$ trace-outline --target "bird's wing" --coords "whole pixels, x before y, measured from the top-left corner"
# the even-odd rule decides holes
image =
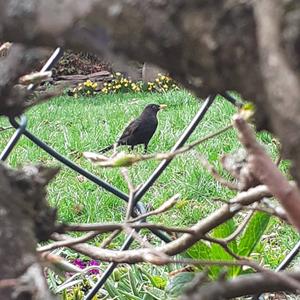
[[[126,127],[121,136],[119,139],[119,141],[123,140],[132,135],[139,127],[141,123],[141,121],[138,117],[138,119],[134,120]]]

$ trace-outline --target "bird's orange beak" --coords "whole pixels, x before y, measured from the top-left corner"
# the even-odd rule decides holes
[[[159,110],[164,109],[168,106],[164,104],[162,104],[158,107],[161,109]]]

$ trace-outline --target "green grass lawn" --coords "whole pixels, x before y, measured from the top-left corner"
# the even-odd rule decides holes
[[[29,117],[28,129],[64,155],[125,192],[129,191],[118,169],[104,169],[93,166],[80,155],[84,151],[97,151],[115,141],[129,121],[138,116],[147,103],[167,104],[169,108],[159,113],[159,126],[149,145],[148,152],[169,151],[202,104],[185,91],[174,91],[163,94],[152,94],[148,93],[130,94],[100,95],[93,98],[75,98],[63,96],[33,108],[25,114]],[[227,200],[235,194],[213,180],[209,173],[203,169],[197,159],[196,152],[202,153],[225,177],[230,177],[220,169],[219,156],[237,149],[240,145],[233,129],[217,137],[191,151],[176,158],[144,197],[142,201],[156,208],[163,202],[176,193],[180,193],[182,201],[168,213],[151,219],[168,225],[179,226],[189,226],[219,207],[220,203],[215,201],[216,198]],[[59,207],[59,218],[66,222],[101,222],[120,221],[124,216],[126,207],[124,202],[90,182],[83,180],[74,172],[62,166],[61,172],[49,186],[48,198],[52,206]],[[268,247],[259,245],[258,250],[265,258],[266,263],[274,267],[295,243],[298,237],[290,228],[275,220],[270,223],[268,232],[273,234],[271,242],[267,239]],[[189,140],[191,142],[218,130],[229,124],[235,111],[234,107],[219,97]],[[41,163],[51,166],[61,165],[23,136],[19,143],[9,158],[7,163],[15,167],[24,164]],[[155,161],[147,161],[130,168],[130,175],[135,185],[139,185],[145,181],[159,163]],[[278,154],[270,135],[263,133],[259,135],[273,157]],[[1,132],[1,150],[10,138],[12,130]],[[0,125],[7,125],[6,119],[2,118]],[[143,152],[142,147],[134,151]],[[285,163],[282,168],[287,168]]]

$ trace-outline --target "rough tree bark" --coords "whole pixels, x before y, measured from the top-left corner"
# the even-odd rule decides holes
[[[45,199],[45,187],[57,172],[57,169],[50,169],[42,167],[27,167],[19,171],[10,170],[2,164],[0,164],[0,235],[1,239],[0,254],[0,259],[2,262],[0,270],[0,277],[1,299],[53,299],[48,293],[48,289],[42,275],[43,273],[37,257],[36,248],[37,241],[48,240],[49,236],[55,229],[56,213],[54,209],[50,209]]]

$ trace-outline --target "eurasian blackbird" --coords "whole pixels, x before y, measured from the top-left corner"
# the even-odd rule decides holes
[[[154,134],[156,130],[158,123],[157,114],[159,110],[165,108],[167,105],[148,104],[145,108],[140,116],[136,119],[131,122],[125,129],[123,133],[116,143],[117,146],[122,145],[127,145],[131,146],[132,151],[136,145],[140,144],[144,144],[144,151],[147,152],[148,143]],[[100,153],[103,153],[108,151],[114,147],[114,144],[113,144],[101,150]]]

